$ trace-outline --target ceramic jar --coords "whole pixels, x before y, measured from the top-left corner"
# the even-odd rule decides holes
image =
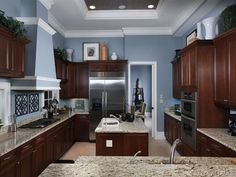
[[[71,49],[66,49],[67,53],[67,59],[68,61],[72,61],[72,59],[73,51],[75,50]]]
[[[104,42],[101,46],[101,60],[107,60],[108,58],[108,48],[106,44]]]
[[[217,31],[217,25],[218,17],[210,17],[205,19],[202,22],[203,26],[204,24],[205,30],[205,39],[208,40],[214,39],[216,37],[218,29]]]
[[[115,52],[113,52],[111,56],[112,61],[113,60],[117,60],[117,56]]]
[[[202,33],[202,23],[200,22],[198,23],[197,24],[197,39],[201,39],[199,40],[204,39]]]

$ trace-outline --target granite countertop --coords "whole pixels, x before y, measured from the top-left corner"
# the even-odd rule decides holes
[[[148,128],[147,128],[141,118],[135,118],[133,122],[121,122],[118,127],[106,126],[102,126],[102,122],[100,122],[98,126],[95,130],[95,133],[147,133],[149,132]]]
[[[167,176],[172,177],[212,177],[212,176],[216,177],[220,176],[229,177],[236,176],[236,158],[221,158],[199,157],[177,157],[175,162],[178,164],[161,164],[161,161],[168,162],[168,158],[158,157],[136,157],[131,165],[130,161],[133,157],[129,157],[93,156],[80,156],[75,162],[74,164],[52,164],[47,167],[42,173],[39,177],[49,177],[53,176],[60,177],[67,177],[65,176],[76,177],[80,176],[83,177],[146,177],[150,177],[154,176],[159,177]]]
[[[52,128],[61,123],[65,121],[70,118],[76,114],[85,114],[87,113],[77,112],[75,112],[70,113],[65,113],[55,117],[59,119],[61,119],[60,120],[44,128],[17,128],[17,131],[15,132],[10,132],[4,133],[0,135],[0,156],[1,156],[20,146],[25,143],[36,137]]]
[[[179,121],[181,121],[181,116],[176,115],[175,113],[168,108],[166,109],[165,109],[164,113],[165,113]]]
[[[225,128],[199,128],[196,130],[203,134],[222,144],[227,147],[233,150],[234,151],[236,151],[236,138],[235,136],[231,136],[227,131],[229,130]]]

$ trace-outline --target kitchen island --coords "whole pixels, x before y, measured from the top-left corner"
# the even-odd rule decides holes
[[[96,136],[96,155],[105,156],[132,156],[139,151],[141,150],[140,155],[144,156],[148,156],[148,133],[149,131],[147,127],[145,126],[143,121],[139,118],[135,118],[133,122],[122,122],[118,124],[120,125],[115,126],[111,126],[103,125],[102,121],[100,122],[98,126],[95,130]]]
[[[67,177],[65,176],[76,177],[80,176],[83,177],[106,177],[110,176],[115,177],[123,177],[127,176],[132,177],[149,177],[153,176],[160,177],[166,176],[179,177],[189,176],[194,177],[208,177],[212,176],[217,177],[221,176],[228,177],[236,176],[236,158],[221,158],[199,157],[176,157],[176,164],[165,164],[169,159],[162,157],[136,157],[134,160],[133,157],[114,157],[80,156],[75,162],[74,164],[52,164],[45,170],[43,172],[39,177],[50,177],[54,176],[59,177]]]

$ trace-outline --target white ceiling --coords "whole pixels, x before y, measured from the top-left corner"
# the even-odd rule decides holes
[[[49,23],[61,33],[64,37],[120,37],[124,35],[172,35],[181,36],[184,34],[195,24],[203,17],[213,9],[221,0],[160,0],[157,9],[151,10],[130,10],[92,11],[88,11],[87,7],[85,4],[84,0],[40,0],[49,11]],[[191,16],[191,20],[189,20]]]

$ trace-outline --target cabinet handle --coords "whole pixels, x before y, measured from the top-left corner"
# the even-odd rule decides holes
[[[228,102],[227,98],[226,100],[225,98],[224,102]]]
[[[27,145],[22,148],[24,150],[29,148],[33,146],[30,145]]]
[[[5,161],[10,159],[14,156],[12,155],[9,156],[3,159],[3,161]]]

